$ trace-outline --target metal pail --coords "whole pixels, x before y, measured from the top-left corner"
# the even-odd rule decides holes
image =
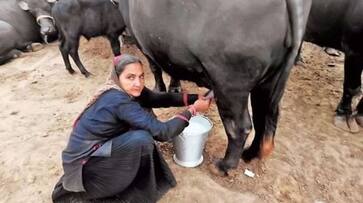
[[[180,135],[174,137],[173,142],[174,149],[175,153],[173,157],[174,161],[179,165],[186,167],[195,167],[199,165],[203,162],[203,155],[202,155],[207,138],[209,133],[213,126],[212,122],[205,116],[198,115],[193,117],[189,121],[189,126],[186,127]]]

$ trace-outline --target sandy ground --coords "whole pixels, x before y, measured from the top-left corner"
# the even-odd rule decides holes
[[[161,144],[161,148],[177,179],[179,185],[166,194],[160,202],[326,202],[363,202],[363,128],[359,134],[348,133],[334,127],[332,123],[335,108],[342,90],[343,66],[343,57],[334,58],[327,55],[318,47],[308,44],[304,49],[305,66],[296,66],[293,70],[281,106],[281,114],[275,143],[276,147],[271,157],[265,161],[246,164],[242,161],[236,170],[231,171],[228,177],[217,177],[208,172],[208,166],[214,159],[223,157],[226,146],[226,136],[215,106],[206,115],[214,122],[214,127],[209,137],[204,155],[205,161],[201,166],[193,169],[180,167],[172,161],[172,144]],[[22,57],[0,67],[0,102],[1,106],[0,117],[0,202],[8,203],[41,202],[51,202],[50,195],[54,185],[62,174],[61,161],[61,151],[66,145],[73,121],[100,84],[104,82],[108,74],[112,58],[109,45],[103,38],[88,41],[82,40],[80,54],[85,65],[94,75],[88,79],[84,78],[74,65],[77,74],[71,75],[66,72],[57,45],[52,44],[37,52],[27,53]],[[182,108],[156,109],[156,114],[162,119],[167,119]],[[194,84],[184,82],[182,86],[190,92],[201,92],[205,89],[197,88]],[[141,55],[134,46],[124,47],[124,52]],[[243,173],[245,167],[256,173],[256,178],[247,177]],[[147,68],[147,87],[153,87],[153,78]],[[326,65],[332,62],[336,65],[333,68]]]

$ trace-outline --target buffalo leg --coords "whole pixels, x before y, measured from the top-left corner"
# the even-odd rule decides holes
[[[274,148],[274,138],[277,124],[278,120],[279,110],[279,103],[283,94],[286,83],[289,73],[289,71],[280,70],[263,83],[255,87],[251,92],[251,102],[253,119],[253,123],[255,131],[255,137],[251,145],[248,149],[243,152],[242,157],[245,162],[248,162],[255,158],[259,158],[262,159],[266,157],[271,154]]]
[[[270,153],[274,147],[274,136],[276,125],[277,118],[278,114],[278,107],[274,105],[274,109],[271,108],[271,104],[266,104],[272,100],[265,95],[269,94],[262,89],[264,88],[255,88],[251,93],[251,102],[253,119],[253,123],[255,131],[255,136],[253,141],[251,145],[248,149],[243,152],[242,157],[245,162],[248,162],[255,158],[259,157],[261,158],[266,155]],[[262,147],[266,148],[263,153],[262,155]],[[272,114],[267,117],[269,112]],[[265,130],[265,126],[267,127]]]
[[[8,56],[10,55],[3,55],[5,56],[0,56],[0,65],[2,65],[9,61],[9,60],[13,58]]]
[[[154,76],[155,81],[155,85],[154,90],[162,92],[166,92],[166,87],[162,77],[162,69],[156,64],[148,57],[147,56],[150,66],[150,68]]]
[[[294,64],[297,65],[304,65],[305,62],[304,61],[301,54],[302,54],[302,52],[303,40],[300,44],[298,51],[298,53],[295,59],[295,60]]]
[[[181,86],[180,80],[175,79],[172,77],[171,76],[170,81],[168,92],[180,93],[182,91]]]
[[[363,96],[360,100],[360,101],[357,106],[357,113],[355,117],[357,123],[362,129],[363,127]]]
[[[155,84],[154,90],[162,92],[166,92],[166,88],[162,75],[162,69],[156,64],[148,57],[147,56],[150,66],[150,68],[154,76]],[[171,76],[169,87],[169,92],[173,92],[177,93],[181,92],[181,85],[180,80],[175,79],[172,77]]]
[[[336,110],[335,125],[340,128],[344,129],[348,128],[350,132],[357,132],[360,130],[356,124],[352,115],[353,110],[352,109],[352,103],[353,97],[360,93],[361,85],[361,77],[363,66],[363,58],[359,55],[354,55],[346,54],[345,58],[344,75],[344,79],[343,94],[339,104]]]
[[[220,160],[215,163],[219,173],[221,172],[226,175],[229,169],[238,167],[239,160],[241,156],[242,150],[248,135],[252,128],[251,120],[249,115],[247,106],[248,104],[248,92],[243,95],[233,95],[232,91],[228,91],[229,93],[222,94],[217,91],[216,93],[217,99],[217,104],[220,115],[228,138],[228,144],[224,158]],[[241,94],[241,91],[236,91],[236,94]],[[238,100],[239,102],[234,101]]]
[[[67,70],[70,74],[74,74],[75,71],[74,70],[71,66],[69,59],[69,55],[70,47],[68,42],[67,44],[67,41],[63,39],[60,44],[59,47],[61,54]]]
[[[110,42],[113,54],[115,55],[113,56],[117,56],[121,54],[120,42],[118,38],[118,36],[111,36],[111,35],[107,37]]]
[[[16,49],[12,50],[9,52],[3,55],[0,55],[0,65],[2,65],[6,63],[11,60],[11,59],[16,58],[20,56],[22,52],[19,50]]]
[[[73,40],[72,46],[69,53],[81,72],[85,77],[89,77],[90,75],[90,74],[85,68],[81,62],[79,56],[78,52],[79,44],[79,39],[75,40]]]

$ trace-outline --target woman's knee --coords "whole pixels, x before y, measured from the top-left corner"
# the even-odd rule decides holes
[[[154,144],[154,141],[152,136],[148,131],[142,130],[135,130],[130,132],[130,142],[132,142],[132,145],[136,145],[145,148],[153,148]]]
[[[152,135],[147,131],[141,130],[134,130],[123,134],[117,137],[113,138],[112,146],[113,150],[121,149],[124,150],[131,147],[132,149],[136,149],[143,146],[153,146],[154,143]]]

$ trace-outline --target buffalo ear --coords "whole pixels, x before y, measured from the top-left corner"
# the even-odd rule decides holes
[[[24,1],[22,1],[22,0],[18,2],[18,4],[21,9],[26,11],[29,10],[28,3]]]

